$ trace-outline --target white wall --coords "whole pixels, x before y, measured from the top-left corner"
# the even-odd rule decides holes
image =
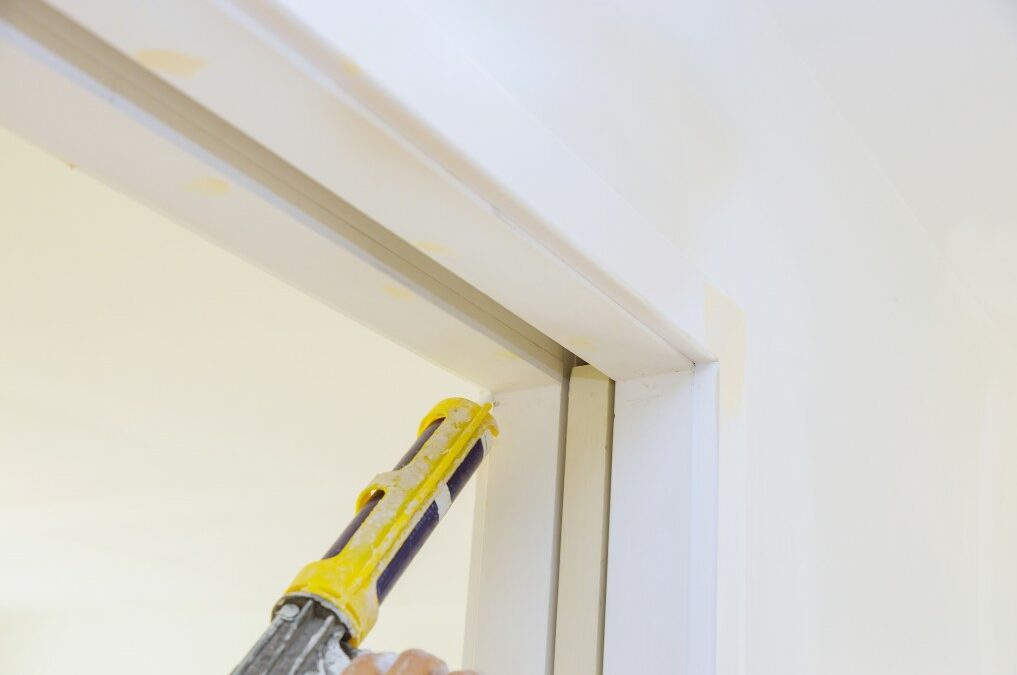
[[[646,220],[641,224],[597,222],[601,236],[647,223],[668,238],[706,284],[672,289],[691,296],[666,306],[703,307],[689,329],[720,357],[722,383],[719,671],[725,675],[1014,673],[1017,666],[1017,447],[1014,345],[996,325],[1013,326],[1016,289],[1012,272],[1015,140],[1010,93],[1014,65],[1011,9],[988,0],[930,6],[910,0],[875,2],[574,2],[424,0],[416,9],[504,90]],[[541,156],[512,158],[531,183],[554,195],[561,219],[542,222],[559,241],[581,235],[582,222],[563,222],[594,196],[568,193],[570,175],[547,181]],[[474,115],[472,132],[496,151],[529,145]],[[395,98],[430,95],[443,104],[462,94],[466,82],[388,92]],[[503,190],[526,199],[517,184]]]
[[[880,3],[894,9],[850,3],[776,3],[772,14],[752,3],[563,3],[426,0],[414,5],[679,248],[703,273],[704,342],[720,357],[722,383],[719,671],[725,675],[1017,673],[1017,369],[1013,342],[997,326],[1005,317],[982,304],[953,256],[950,231],[993,230],[989,240],[964,240],[966,260],[996,260],[1012,243],[1012,180],[1013,121],[1000,124],[998,100],[986,96],[984,72],[1000,87],[1012,82],[1013,62],[996,58],[1015,37],[1001,6],[965,2],[949,13],[908,2]],[[979,279],[999,299],[1017,295],[1012,259]],[[946,193],[954,219],[928,217]],[[886,69],[899,75],[868,89],[858,84]],[[922,149],[924,161],[891,165],[910,149]],[[900,123],[873,133],[871,122],[892,119]],[[967,96],[943,116],[939,105]]]
[[[420,416],[445,395],[478,395],[476,388],[442,371],[10,134],[0,129],[0,672],[27,675],[58,673],[227,673],[266,625],[271,605],[302,565],[325,551],[352,514],[355,495],[375,473],[389,469],[413,439]],[[388,600],[367,645],[381,650],[422,646],[455,660],[462,651],[473,498],[467,489]]]

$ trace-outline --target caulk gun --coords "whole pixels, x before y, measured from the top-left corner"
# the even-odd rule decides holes
[[[379,606],[484,458],[497,427],[488,404],[482,406],[465,399],[455,398],[441,401],[421,421],[416,440],[391,472],[379,474],[359,495],[353,519],[321,560],[305,565],[273,608],[271,623],[232,675],[339,675],[377,620]]]

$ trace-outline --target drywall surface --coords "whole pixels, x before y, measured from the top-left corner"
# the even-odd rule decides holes
[[[624,2],[564,3],[423,0],[413,5],[544,126],[552,131],[699,267],[706,285],[672,292],[703,294],[703,339],[720,360],[721,431],[718,672],[728,675],[907,675],[1006,674],[1017,672],[1017,367],[1014,356],[1015,229],[1013,90],[1015,33],[1009,8],[982,1],[933,8],[905,0],[877,3]],[[586,236],[581,222],[562,219],[547,224],[564,238]],[[592,237],[623,236],[628,223],[588,233]],[[539,182],[540,157],[528,158],[532,181]]]
[[[440,397],[479,394],[473,386],[442,371],[7,132],[0,130],[0,670],[24,675],[228,672],[266,625],[271,605],[302,565],[323,553],[352,515],[355,497],[375,473],[388,469],[412,442],[419,419]],[[421,646],[456,659],[462,650],[473,506],[472,486],[459,499],[387,601],[367,647],[393,649]]]

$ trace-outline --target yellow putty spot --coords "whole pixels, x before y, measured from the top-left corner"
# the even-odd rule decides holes
[[[412,293],[404,287],[393,284],[388,284],[382,287],[382,291],[386,294],[394,298],[401,300],[408,300],[413,298],[413,293]]]
[[[173,50],[163,49],[144,49],[136,52],[135,57],[141,64],[158,73],[175,77],[188,77],[192,76],[207,65],[207,61],[198,57]]]
[[[226,194],[230,189],[230,185],[227,181],[220,178],[212,177],[199,177],[192,180],[185,185],[185,189],[189,191],[208,196],[220,196]]]
[[[359,77],[362,71],[359,65],[351,59],[344,57],[340,57],[339,62],[339,66],[345,73],[353,77]]]
[[[704,291],[704,313],[707,347],[719,358],[720,378],[720,394],[721,414],[728,417],[738,416],[742,410],[747,362],[747,324],[743,310],[733,300],[713,286],[706,284]]]

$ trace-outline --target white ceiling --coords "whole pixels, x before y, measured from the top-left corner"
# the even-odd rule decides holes
[[[0,128],[0,542],[0,672],[29,673],[164,673],[227,672],[265,626],[272,603],[302,565],[323,553],[352,516],[354,498],[374,474],[389,469],[412,441],[420,417],[443,396],[479,394],[474,388],[21,139]],[[368,645],[382,649],[424,644],[454,660],[461,650],[472,517],[472,490],[464,494],[390,597]]]
[[[755,187],[758,174],[781,171],[773,155],[793,153],[795,143],[829,143],[828,163],[867,161],[876,179],[890,182],[907,209],[928,229],[945,260],[1017,345],[1017,124],[1017,9],[1012,4],[987,0],[936,4],[906,0],[734,2],[711,3],[656,0],[548,3],[537,0],[416,0],[413,4],[639,210],[685,249],[706,248],[702,230]],[[865,187],[848,182],[840,189],[850,200],[870,199]]]

